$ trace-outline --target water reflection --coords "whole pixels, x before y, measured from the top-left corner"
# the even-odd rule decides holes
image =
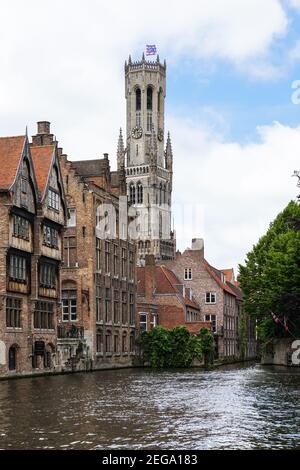
[[[230,367],[209,372],[199,370],[156,372],[148,370],[129,370],[98,372],[94,374],[50,377],[17,381],[0,382],[0,448],[5,449],[127,449],[244,449],[267,448],[300,448],[300,369],[253,367]]]

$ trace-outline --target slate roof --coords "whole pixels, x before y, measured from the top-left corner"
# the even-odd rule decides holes
[[[109,167],[109,163],[108,160],[104,159],[96,159],[92,160],[74,161],[71,162],[72,166],[77,174],[84,177],[101,176],[103,176]]]

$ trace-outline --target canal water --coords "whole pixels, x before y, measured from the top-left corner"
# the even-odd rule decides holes
[[[300,448],[300,369],[271,368],[256,366],[232,366],[208,372],[197,370],[158,372],[144,369],[111,371],[0,382],[0,449],[191,449],[281,449]]]

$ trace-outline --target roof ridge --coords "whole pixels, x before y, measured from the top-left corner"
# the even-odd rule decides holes
[[[222,289],[226,291],[232,295],[236,297],[237,297],[236,295],[230,288],[227,284],[228,283],[223,283],[221,279],[220,280],[214,271],[219,271],[221,275],[221,271],[209,264],[207,260],[205,259],[204,258],[204,262],[206,266],[206,267],[214,278],[217,283],[222,287]]]

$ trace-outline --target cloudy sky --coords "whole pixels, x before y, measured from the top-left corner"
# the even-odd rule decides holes
[[[163,2],[159,0],[146,1],[96,0],[0,0],[0,135],[22,134],[27,124],[30,135],[35,134],[35,121],[50,120],[55,135],[71,159],[95,158],[109,151],[114,168],[118,128],[125,125],[124,62],[130,53],[134,59],[139,59],[146,44],[157,44],[161,59],[167,59],[168,79],[166,127],[171,131],[175,164],[174,210],[179,249],[185,248],[193,237],[205,237],[207,260],[219,268],[236,266],[266,229],[269,223],[286,204],[297,195],[296,180],[291,178],[293,171],[300,168],[300,105],[293,104],[292,95],[300,97],[291,85],[300,78],[300,0],[192,0]]]

